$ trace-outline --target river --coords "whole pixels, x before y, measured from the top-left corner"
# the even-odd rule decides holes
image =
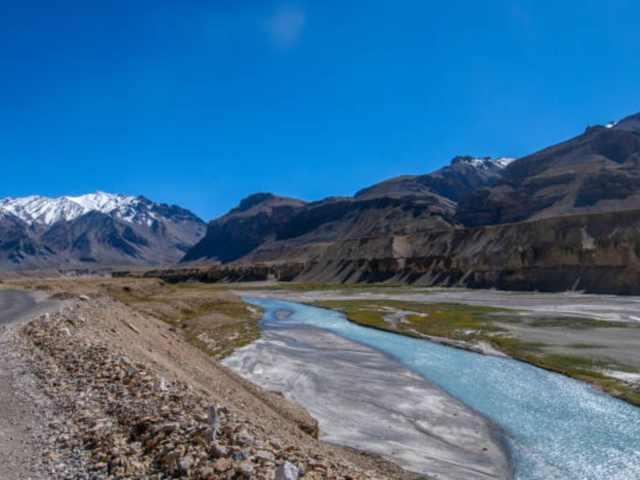
[[[500,439],[509,455],[513,478],[520,480],[583,479],[640,479],[640,409],[604,394],[583,383],[512,359],[482,355],[429,342],[362,327],[347,321],[341,313],[293,303],[267,299],[245,299],[266,309],[261,325],[265,332],[261,340],[236,352],[224,362],[239,373],[268,388],[279,389],[318,418],[326,440],[386,455],[409,469],[441,478],[465,478],[458,462],[432,455],[431,446],[425,444],[426,457],[417,463],[415,453],[420,451],[419,438],[403,445],[404,435],[394,437],[393,429],[402,425],[388,424],[387,435],[380,435],[379,429],[374,432],[378,437],[375,442],[366,441],[367,423],[377,421],[368,414],[345,427],[344,419],[318,408],[320,402],[333,403],[333,412],[340,411],[342,403],[353,411],[355,402],[366,410],[360,400],[380,398],[380,393],[368,396],[366,391],[384,386],[393,388],[379,409],[389,408],[393,418],[399,417],[392,404],[411,404],[414,408],[408,414],[417,430],[422,425],[430,438],[438,438],[454,445],[461,451],[471,451],[473,442],[482,442],[488,457],[473,458],[475,475],[468,474],[467,478],[493,478],[505,475],[503,468],[493,471],[485,465],[486,461],[500,461],[495,438]],[[353,370],[358,360],[334,362],[330,368],[318,369],[318,356],[304,357],[307,352],[315,350],[329,356],[335,345],[344,352],[338,338],[366,348],[387,358],[389,362],[382,369],[400,368],[391,378],[396,377],[405,370],[438,387],[454,405],[459,403],[487,419],[496,436],[492,439],[482,432],[467,445],[456,444],[468,433],[470,424],[459,423],[443,424],[443,412],[436,409],[437,420],[432,419],[431,407],[443,408],[441,397],[436,402],[415,385],[399,391],[397,385],[358,380],[353,371],[344,375],[352,381],[343,383],[329,396],[300,394],[309,386],[298,379],[315,377],[314,385],[332,386],[326,378],[342,375],[343,363]],[[465,422],[476,422],[471,429],[477,432],[478,420],[465,410]],[[396,448],[370,448],[389,439]],[[451,438],[452,430],[462,434]],[[301,332],[308,332],[301,340]],[[282,348],[289,341],[289,348]]]

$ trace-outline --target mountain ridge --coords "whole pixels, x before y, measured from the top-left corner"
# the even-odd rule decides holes
[[[181,263],[229,263],[235,261],[269,261],[296,251],[305,254],[323,249],[323,245],[346,238],[385,234],[407,234],[423,232],[433,228],[453,227],[455,223],[454,218],[457,200],[466,192],[492,184],[513,160],[505,157],[494,160],[488,157],[457,156],[446,166],[426,175],[410,175],[393,178],[360,190],[353,197],[330,197],[312,202],[282,197],[269,193],[258,193],[243,199],[238,206],[208,224],[206,236],[186,254]]]
[[[640,114],[635,114],[609,126],[588,126],[584,133],[521,158],[511,164],[502,178],[489,188],[483,188],[472,192],[460,201],[455,218],[466,226],[491,225],[574,214],[583,214],[634,209],[640,204]]]
[[[177,262],[184,254],[204,233],[205,223],[191,212],[178,206],[153,202],[142,196],[130,196],[98,192],[75,197],[65,196],[52,198],[36,195],[16,198],[10,197],[0,200],[0,267],[7,270],[16,270],[48,268],[117,265],[158,265]]]

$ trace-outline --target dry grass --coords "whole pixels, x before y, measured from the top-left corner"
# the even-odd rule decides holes
[[[258,324],[262,316],[261,309],[245,303],[236,295],[228,291],[204,289],[197,286],[191,287],[176,288],[163,283],[151,280],[147,282],[138,280],[134,282],[126,282],[104,285],[100,287],[113,298],[146,314],[151,315],[171,325],[173,331],[179,334],[189,343],[217,359],[223,358],[239,348],[259,338],[259,329]]]

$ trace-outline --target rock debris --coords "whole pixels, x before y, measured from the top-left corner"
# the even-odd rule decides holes
[[[288,445],[273,437],[265,427],[245,417],[242,410],[212,403],[207,396],[183,381],[165,379],[154,372],[152,366],[133,361],[115,347],[80,334],[90,317],[73,310],[44,316],[23,327],[18,344],[20,354],[55,407],[55,412],[48,420],[48,433],[40,438],[46,459],[48,477],[58,479],[86,478],[97,479],[163,479],[172,478],[286,480],[307,479],[371,479],[398,478],[366,470],[338,457],[329,458],[323,450],[307,446]],[[84,296],[82,307],[93,300]]]

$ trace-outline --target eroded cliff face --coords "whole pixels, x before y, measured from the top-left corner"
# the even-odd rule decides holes
[[[374,282],[381,281],[481,288],[552,291],[579,290],[593,293],[640,294],[640,211],[612,214],[578,215],[505,225],[435,231],[428,234],[399,237],[380,237],[339,242],[333,245],[295,280],[301,281]]]
[[[118,272],[116,276],[134,276],[157,277],[171,283],[192,281],[209,282],[260,281],[270,280],[323,283],[359,283],[386,282],[441,286],[514,290],[563,291],[570,290],[609,294],[640,294],[640,210],[626,212],[568,216],[507,225],[437,230],[429,233],[401,236],[382,236],[342,240],[307,252],[308,260],[295,262],[283,260],[279,262],[154,270],[142,273]],[[299,257],[305,257],[304,252],[298,252]]]
[[[220,265],[201,267],[164,268],[145,271],[118,271],[111,274],[115,278],[133,277],[138,278],[159,278],[168,283],[174,284],[192,282],[212,283],[225,282],[245,282],[274,280],[279,281],[292,281],[311,267],[311,263],[283,263],[279,264]]]

